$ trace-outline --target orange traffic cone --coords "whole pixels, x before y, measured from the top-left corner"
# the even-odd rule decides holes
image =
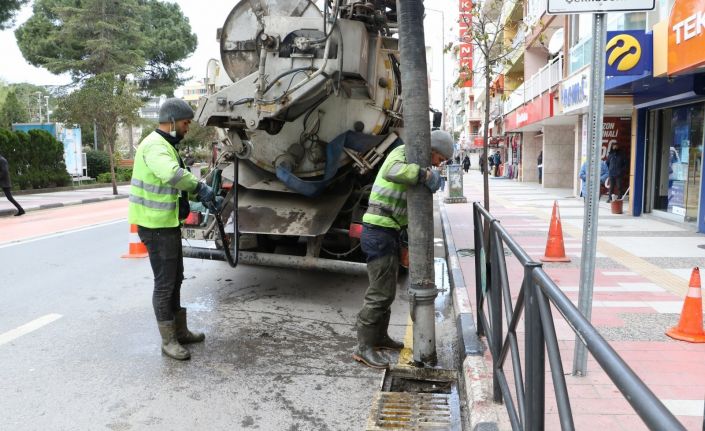
[[[129,242],[129,246],[128,253],[121,256],[123,258],[143,258],[148,256],[148,252],[146,247],[141,241],[138,235],[137,230],[137,225],[131,224],[130,227]]]
[[[557,203],[555,200],[554,203],[547,241],[545,253],[541,260],[545,262],[570,262],[570,258],[566,256],[565,252],[561,221]]]
[[[666,332],[667,335],[675,339],[696,343],[705,343],[705,333],[703,327],[701,283],[699,267],[693,268],[689,284],[689,290],[684,302],[680,318],[679,324]]]

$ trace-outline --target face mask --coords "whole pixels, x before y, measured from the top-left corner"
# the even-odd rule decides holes
[[[177,137],[177,134],[175,121],[172,121],[172,125],[171,130],[169,133],[169,135],[175,138]]]

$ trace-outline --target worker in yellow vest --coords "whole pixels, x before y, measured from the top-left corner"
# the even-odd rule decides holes
[[[378,349],[398,350],[404,347],[403,343],[391,339],[388,334],[388,328],[391,315],[391,309],[396,293],[399,264],[399,241],[400,231],[408,225],[406,194],[408,186],[424,184],[433,194],[439,189],[442,181],[438,170],[427,168],[406,161],[405,147],[402,145],[391,151],[378,172],[370,194],[368,210],[363,217],[363,230],[361,238],[361,247],[367,258],[369,285],[365,295],[363,309],[359,312],[356,325],[358,344],[353,354],[354,359],[372,368],[386,368],[389,364],[388,360],[378,353]],[[438,166],[453,155],[453,139],[447,132],[436,130],[431,133],[431,161],[433,166]]]
[[[140,142],[136,152],[129,199],[128,222],[137,225],[140,239],[146,246],[154,276],[153,306],[162,340],[161,350],[165,355],[178,360],[190,359],[190,351],[182,345],[205,340],[205,334],[192,332],[187,328],[186,309],[180,306],[180,291],[183,278],[183,261],[180,225],[189,213],[188,193],[194,193],[205,206],[212,208],[216,199],[212,187],[198,181],[196,177],[187,170],[177,151],[176,147],[186,134],[194,115],[192,108],[183,100],[173,98],[165,101],[159,112],[159,127]]]

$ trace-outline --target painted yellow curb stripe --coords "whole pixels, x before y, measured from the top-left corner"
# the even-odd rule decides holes
[[[397,367],[402,367],[411,368],[413,363],[413,322],[409,316],[407,323],[404,339],[403,341],[405,346],[400,352],[398,359]]]

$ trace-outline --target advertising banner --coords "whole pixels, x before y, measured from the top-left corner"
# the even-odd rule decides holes
[[[605,75],[610,76],[641,75],[645,72],[653,70],[653,62],[652,35],[640,30],[613,31],[607,32]]]
[[[698,66],[705,64],[705,0],[676,0],[670,13],[668,31],[668,74],[672,75],[681,72],[688,71]]]

